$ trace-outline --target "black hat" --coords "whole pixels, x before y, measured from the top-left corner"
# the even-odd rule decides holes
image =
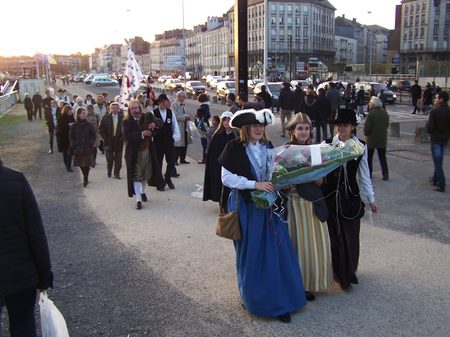
[[[256,112],[253,108],[248,110],[242,110],[235,113],[231,119],[230,124],[233,127],[238,128],[242,128],[242,126],[252,124],[264,124],[265,126],[274,123],[274,116],[269,109],[263,109]]]
[[[106,96],[104,95],[108,95],[108,94],[106,91],[101,94],[101,95]]]
[[[61,88],[56,92],[66,92],[66,90]]]
[[[161,102],[159,101],[165,100],[169,101],[169,99],[167,95],[165,94],[160,94],[156,100],[155,99],[155,104],[157,104],[157,105]]]
[[[339,109],[337,118],[334,120],[330,120],[329,119],[328,124],[334,124],[332,125],[341,124],[347,124],[357,125],[358,123],[356,118],[356,114],[355,110],[346,108],[342,109]]]

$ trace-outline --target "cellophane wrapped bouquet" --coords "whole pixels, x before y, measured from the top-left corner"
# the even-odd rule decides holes
[[[333,145],[324,143],[315,145],[285,145],[268,150],[271,157],[271,166],[272,175],[271,182],[275,184],[277,188],[282,188],[287,185],[294,184],[301,184],[314,181],[323,177],[344,163],[363,155],[365,150],[365,146],[355,138]],[[274,204],[278,194],[277,192],[269,193],[262,191],[254,191],[251,193],[255,206],[261,209],[266,209],[270,207]]]

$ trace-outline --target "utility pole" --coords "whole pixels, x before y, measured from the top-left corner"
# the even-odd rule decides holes
[[[248,87],[247,83],[248,77],[248,61],[247,57],[248,53],[248,39],[247,26],[248,22],[247,15],[247,0],[235,0],[235,8],[234,12],[236,17],[235,18],[235,70],[236,76],[235,80],[236,86],[236,97],[241,93],[248,94]]]
[[[269,69],[268,57],[269,39],[269,2],[270,1],[266,0],[264,2],[264,22],[265,20],[264,27],[264,58],[263,60],[264,64],[264,83],[267,88]]]
[[[288,38],[289,50],[289,83],[291,80],[291,65],[292,61],[291,63],[292,53],[292,37],[290,34]]]

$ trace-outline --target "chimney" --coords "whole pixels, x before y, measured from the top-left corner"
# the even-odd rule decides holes
[[[353,22],[357,23],[356,22],[356,18],[353,18]]]
[[[342,14],[342,18],[345,19],[345,14]]]

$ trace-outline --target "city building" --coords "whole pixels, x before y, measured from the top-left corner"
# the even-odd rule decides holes
[[[229,30],[227,16],[225,15],[222,17],[208,17],[206,25],[207,27],[206,31],[201,33],[202,57],[203,73],[224,76],[231,73],[231,66],[228,53],[231,49],[231,46],[229,40]]]
[[[352,36],[341,35],[335,34],[335,63],[356,64],[357,48],[357,39]],[[353,35],[352,33],[348,35]],[[342,33],[345,34],[345,32]]]
[[[392,65],[392,73],[395,74],[400,71],[400,53],[399,55],[400,49],[401,38],[402,22],[402,5],[396,5],[395,25],[395,29],[390,31],[388,41],[387,62]]]
[[[387,63],[387,58],[388,42],[390,30],[381,26],[377,25],[369,25],[368,30],[374,34],[374,49],[375,47],[374,63]]]
[[[42,64],[37,57],[22,56],[16,57],[17,56],[8,57],[4,57],[0,56],[0,72],[4,73],[8,72],[11,75],[16,76],[20,76],[24,74],[24,68],[34,69],[33,72],[36,73],[36,67],[39,67],[39,72],[42,76],[43,70]]]
[[[182,65],[166,66],[165,62],[182,62],[181,58],[177,60],[165,60],[163,56],[172,56],[176,55],[182,57],[184,54],[183,29],[173,29],[175,30],[166,31],[162,34],[155,35],[155,41],[150,43],[150,56],[149,61],[151,65],[150,70],[152,72],[160,73],[162,75],[174,75],[176,74],[181,75],[183,67]],[[186,30],[186,35],[191,34],[191,31]]]

